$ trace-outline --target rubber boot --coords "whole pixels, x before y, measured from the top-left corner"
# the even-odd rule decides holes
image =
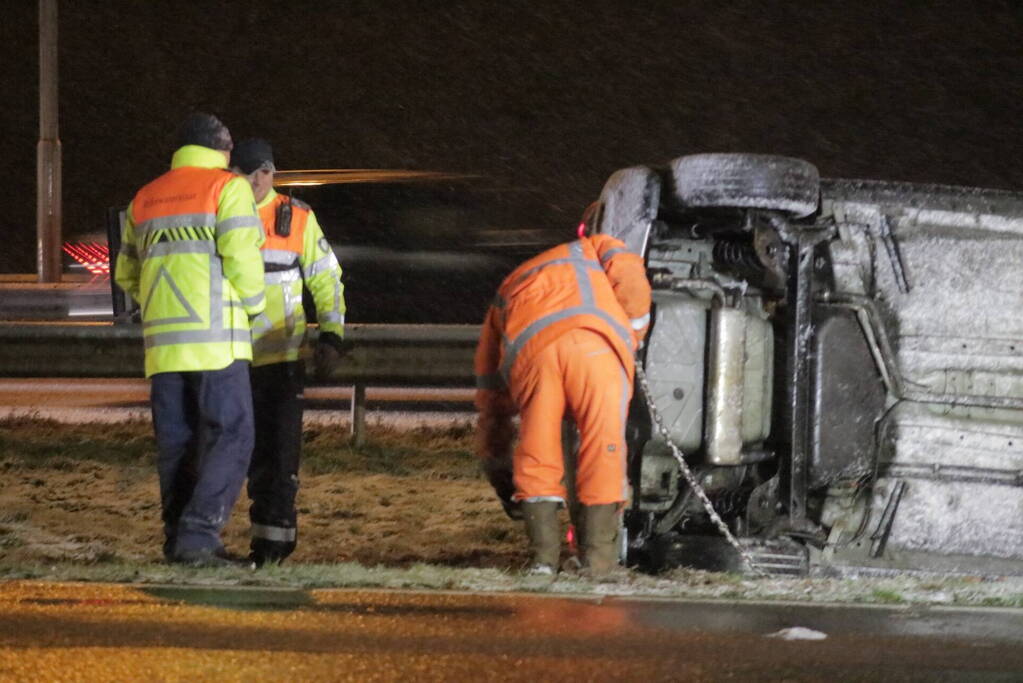
[[[595,579],[608,578],[618,567],[617,538],[619,527],[618,503],[600,505],[582,506],[580,537],[580,548],[583,575]]]
[[[560,552],[560,523],[558,517],[559,502],[554,501],[539,501],[535,502],[523,502],[522,507],[527,536],[529,540],[530,562],[526,570],[527,574],[544,575],[552,575],[556,574]]]

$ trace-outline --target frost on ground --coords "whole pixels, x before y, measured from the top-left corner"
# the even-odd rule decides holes
[[[601,597],[716,600],[730,602],[757,601],[966,607],[1023,607],[1023,579],[985,579],[977,577],[917,577],[834,579],[810,578],[749,578],[732,575],[680,569],[656,577],[633,572],[612,581],[595,582],[563,573],[554,579],[523,575],[515,568],[458,568],[437,564],[416,564],[406,567],[352,563],[312,564],[292,563],[255,571],[244,569],[187,569],[159,564],[112,561],[86,563],[63,561],[58,562],[13,566],[0,561],[0,578],[167,584],[321,588],[433,589],[478,592],[524,592]]]
[[[151,426],[144,420],[98,425],[65,425],[36,418],[0,418],[0,577],[147,583],[253,585],[287,587],[364,587],[548,593],[726,600],[781,600],[807,602],[1023,606],[1023,578],[871,576],[857,578],[789,577],[760,578],[678,569],[656,577],[633,572],[615,581],[596,583],[566,574],[551,578],[522,576],[519,571],[527,559],[523,527],[505,517],[470,452],[472,429],[469,423],[442,428],[422,427],[407,431],[371,425],[365,447],[352,448],[345,431],[334,426],[308,425],[304,432],[304,464],[299,498],[300,540],[296,553],[285,565],[253,571],[239,569],[197,570],[164,565],[160,558],[161,530]],[[247,552],[247,502],[244,492],[223,535],[229,550]]]

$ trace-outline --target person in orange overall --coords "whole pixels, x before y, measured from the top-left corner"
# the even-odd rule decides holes
[[[579,533],[582,569],[595,577],[607,574],[618,561],[615,545],[621,506],[627,499],[625,424],[633,385],[635,353],[645,335],[650,319],[651,292],[642,257],[627,250],[622,242],[605,234],[590,234],[600,205],[588,207],[576,241],[556,246],[521,264],[503,281],[486,316],[475,357],[477,424],[476,447],[486,475],[510,517],[524,520],[531,553],[529,574],[555,574],[561,549],[558,508],[566,503],[561,431],[563,416],[571,416],[578,428],[580,444],[575,475],[577,501],[580,505]],[[519,441],[511,453],[515,432],[511,416],[520,414]]]

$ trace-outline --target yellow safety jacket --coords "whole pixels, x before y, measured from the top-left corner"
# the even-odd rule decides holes
[[[341,268],[309,204],[271,190],[257,206],[264,230],[265,241],[262,250],[265,273],[266,295],[265,325],[254,325],[253,330],[253,366],[298,360],[306,329],[306,319],[302,302],[303,282],[310,292],[315,305],[320,332],[343,337],[346,308],[341,280]],[[290,226],[281,230],[278,221],[285,216],[282,207],[290,207]]]
[[[116,283],[141,304],[146,377],[162,372],[217,370],[227,366],[235,360],[252,358],[249,318],[260,314],[265,306],[262,259],[259,250],[264,238],[249,182],[225,169],[224,153],[197,145],[185,145],[174,153],[170,170],[141,189],[129,205],[116,266]]]

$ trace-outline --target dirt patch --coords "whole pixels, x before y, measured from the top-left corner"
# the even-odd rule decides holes
[[[338,428],[311,428],[304,433],[304,463],[298,500],[300,533],[294,563],[357,562],[366,565],[408,566],[419,562],[455,567],[516,568],[525,561],[522,527],[505,517],[470,452],[471,428],[463,424],[443,429],[418,429],[404,432],[370,427],[366,446],[355,450]],[[162,535],[154,444],[149,423],[139,420],[116,425],[68,425],[29,417],[0,419],[0,564],[13,565],[53,561],[102,562],[107,561],[160,562]],[[248,552],[248,500],[243,491],[223,537],[232,552]]]
[[[114,424],[63,424],[34,417],[0,418],[0,579],[35,578],[61,581],[92,581],[317,587],[363,587],[578,593],[735,600],[741,599],[1023,607],[1023,578],[943,577],[861,577],[853,580],[806,577],[755,578],[680,569],[655,577],[632,572],[611,582],[593,583],[569,574],[550,578],[524,576],[515,571],[526,563],[525,540],[521,525],[505,517],[470,452],[470,424],[408,430],[371,427],[366,446],[356,449],[338,426],[311,426],[304,431],[304,464],[299,498],[300,530],[298,550],[286,564],[254,572],[243,569],[190,569],[163,564],[159,498],[151,424],[141,419]],[[223,536],[229,549],[244,554],[248,547],[247,499],[243,492]]]

